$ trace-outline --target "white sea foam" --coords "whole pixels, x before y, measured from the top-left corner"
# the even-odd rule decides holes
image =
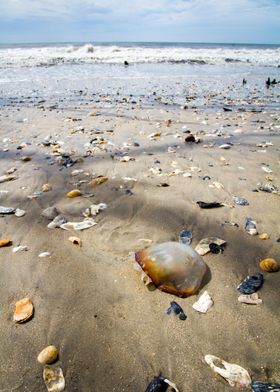
[[[4,48],[0,49],[0,68],[20,67],[49,66],[64,63],[122,63],[126,60],[130,63],[137,63],[184,62],[192,64],[208,64],[221,65],[229,63],[239,62],[250,65],[271,66],[278,66],[280,63],[280,48],[236,47],[201,47],[155,46],[157,47],[137,46],[97,45],[85,44],[87,45],[75,46],[71,45],[59,46],[25,47]]]

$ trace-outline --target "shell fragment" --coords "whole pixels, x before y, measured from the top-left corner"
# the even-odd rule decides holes
[[[60,392],[64,391],[65,387],[65,381],[61,367],[57,367],[45,366],[43,373],[43,378],[48,391],[49,392]]]
[[[218,374],[222,377],[228,382],[230,386],[240,388],[248,388],[251,384],[251,379],[249,374],[247,370],[235,364],[231,364],[213,355],[206,355],[204,358],[206,362],[211,368],[214,372]]]
[[[213,304],[213,301],[211,297],[207,291],[205,291],[200,297],[192,306],[195,310],[201,313],[206,313],[210,308]]]

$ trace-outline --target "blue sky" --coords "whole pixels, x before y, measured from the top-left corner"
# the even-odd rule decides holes
[[[121,41],[147,41],[208,42],[263,43],[280,43],[280,0],[129,0],[0,0],[0,43],[68,42]]]

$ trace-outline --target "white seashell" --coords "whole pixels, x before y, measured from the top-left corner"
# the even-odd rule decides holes
[[[103,203],[98,203],[100,204],[93,204],[88,208],[87,208],[83,214],[83,216],[87,217],[91,216],[95,216],[101,211],[107,208],[107,204]]]
[[[60,226],[62,229],[67,230],[82,230],[87,229],[97,224],[92,218],[85,218],[83,221],[79,222],[68,222],[61,225]]]
[[[0,206],[0,214],[10,214],[15,213],[15,211],[16,209],[12,207],[8,207]]]
[[[213,371],[221,376],[228,382],[230,386],[240,388],[248,388],[251,384],[251,379],[249,374],[247,370],[239,366],[239,365],[227,363],[226,361],[220,359],[220,358],[213,355],[205,355],[204,359],[205,359],[206,363],[210,366]]]
[[[224,189],[224,187],[221,183],[217,182],[213,182],[213,184],[216,188],[220,190],[223,189]]]
[[[218,147],[221,149],[230,149],[231,147],[231,145],[229,144],[223,144]]]
[[[43,378],[45,382],[48,392],[60,392],[64,391],[65,387],[65,381],[61,367],[57,367],[45,366],[43,373]]]
[[[192,306],[195,310],[202,313],[206,313],[210,308],[212,305],[213,307],[213,301],[211,297],[207,291],[205,291],[200,297]]]
[[[258,293],[254,293],[250,295],[242,294],[238,297],[238,301],[241,303],[244,303],[253,305],[257,305],[262,304],[262,298],[261,300],[258,296]]]
[[[15,216],[20,217],[24,216],[26,213],[26,212],[27,211],[23,210],[17,208],[15,211]]]
[[[63,217],[64,216],[59,215],[58,216],[54,218],[52,222],[50,222],[47,226],[48,228],[53,229],[58,227],[62,227],[60,226],[68,221]]]
[[[273,172],[270,168],[266,166],[262,166],[262,170],[267,173],[272,173]]]
[[[27,251],[28,249],[28,247],[26,246],[20,245],[18,246],[13,248],[12,251],[14,253],[16,253],[20,251]]]
[[[42,258],[47,257],[49,257],[51,254],[48,252],[43,252],[39,254],[38,257]]]
[[[128,156],[123,156],[120,160],[120,162],[126,162],[133,161],[136,159],[132,157],[127,155]]]

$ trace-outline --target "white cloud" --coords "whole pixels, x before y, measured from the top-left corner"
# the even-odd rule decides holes
[[[181,21],[185,19],[198,20],[210,19],[214,17],[235,17],[244,15],[251,17],[255,15],[260,16],[270,15],[271,17],[280,16],[280,3],[275,0],[132,0],[26,0],[1,0],[0,5],[0,11],[1,19],[11,19],[36,17],[39,18],[67,18],[72,19],[84,17],[88,19],[91,17],[101,16],[105,19],[110,18],[116,19],[130,16],[134,18],[148,17],[152,17],[161,21]]]

